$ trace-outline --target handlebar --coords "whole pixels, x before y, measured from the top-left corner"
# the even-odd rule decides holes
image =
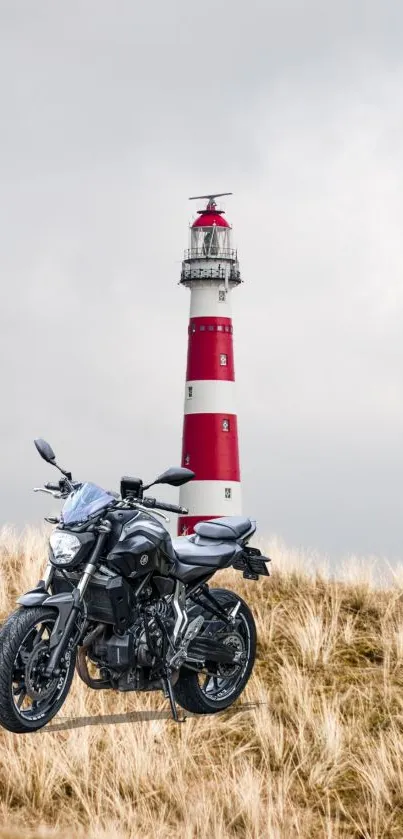
[[[141,500],[141,504],[146,507],[152,508],[156,508],[170,512],[178,514],[188,514],[188,509],[177,505],[170,504],[166,502],[158,501],[157,499],[149,497],[145,497]]]
[[[152,509],[154,508],[181,515],[187,515],[189,511],[187,508],[161,501],[151,497],[145,497],[141,499],[140,504],[145,507]],[[51,493],[61,493],[56,497],[66,497],[68,493],[64,493],[63,480],[57,483],[48,482],[44,484],[44,488],[35,488],[35,491],[43,491]]]

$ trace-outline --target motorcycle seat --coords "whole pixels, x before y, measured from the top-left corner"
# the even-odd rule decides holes
[[[208,539],[202,539],[194,536],[181,536],[173,539],[172,543],[175,554],[179,561],[187,565],[204,566],[212,568],[223,568],[228,566],[234,555],[237,546],[235,541],[230,542],[216,541]]]
[[[231,516],[199,522],[195,525],[194,530],[198,537],[202,537],[213,540],[236,540],[244,536],[248,533],[254,532],[256,528],[256,523],[247,518],[236,516]]]

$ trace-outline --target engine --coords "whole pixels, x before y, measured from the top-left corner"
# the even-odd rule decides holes
[[[154,668],[163,655],[165,633],[161,627],[162,621],[170,637],[172,633],[174,620],[170,604],[164,597],[156,602],[142,609],[133,623],[124,634],[118,634],[109,629],[105,629],[103,634],[93,642],[88,652],[90,659],[96,664],[103,674],[108,676],[120,690],[142,689],[147,677],[142,668]]]

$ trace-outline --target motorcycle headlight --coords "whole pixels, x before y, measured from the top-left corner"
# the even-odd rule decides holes
[[[74,534],[68,533],[64,533],[60,531],[54,531],[50,537],[50,544],[52,555],[50,558],[52,563],[56,565],[69,565],[72,563],[81,547],[81,542]]]

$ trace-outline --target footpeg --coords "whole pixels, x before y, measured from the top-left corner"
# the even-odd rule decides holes
[[[200,630],[204,622],[204,616],[200,615],[193,620],[192,620],[187,629],[183,639],[183,643],[186,644],[190,643]]]
[[[204,617],[201,615],[192,620],[187,629],[179,648],[169,661],[169,665],[171,669],[178,669],[186,659],[187,648],[191,642],[199,632],[204,622]]]

